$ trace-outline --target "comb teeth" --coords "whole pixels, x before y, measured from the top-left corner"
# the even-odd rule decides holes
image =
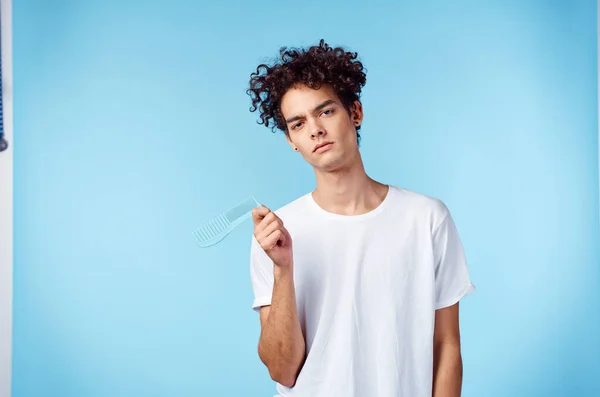
[[[251,210],[261,204],[252,196],[240,202],[224,213],[209,221],[192,231],[192,233],[198,241],[198,245],[203,248],[217,244],[222,240],[236,227],[250,217]]]
[[[196,230],[194,233],[197,238],[202,241],[210,240],[222,232],[227,229],[230,223],[224,215],[220,215],[220,216],[208,222]]]

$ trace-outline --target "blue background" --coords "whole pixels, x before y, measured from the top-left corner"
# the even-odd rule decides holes
[[[248,221],[219,245],[205,251],[196,247],[191,230],[251,194],[274,209],[314,188],[313,170],[286,143],[284,137],[257,124],[246,91],[249,75],[259,63],[276,57],[278,47],[314,45],[320,38],[358,52],[367,69],[361,149],[368,172],[373,178],[443,199],[452,212],[461,233],[476,291],[461,304],[464,368],[463,396],[600,396],[600,282],[596,12],[596,1],[398,2],[252,2],[140,1],[64,1],[14,0],[14,98],[15,200],[13,396],[140,396],[272,396],[276,390],[257,354],[259,318],[251,309],[248,254],[252,225]]]

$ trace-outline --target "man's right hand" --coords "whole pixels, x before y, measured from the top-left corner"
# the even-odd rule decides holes
[[[291,236],[284,226],[282,220],[273,212],[263,204],[263,206],[252,209],[252,215],[254,226],[254,236],[267,255],[272,259],[276,267],[287,268],[293,266],[292,241]]]

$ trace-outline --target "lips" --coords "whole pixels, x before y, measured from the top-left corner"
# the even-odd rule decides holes
[[[320,151],[318,150],[327,146],[329,146],[333,144],[333,142],[323,142],[323,143],[316,145],[313,151],[314,152]]]

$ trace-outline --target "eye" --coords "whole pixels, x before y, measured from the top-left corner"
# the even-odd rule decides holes
[[[321,114],[328,115],[332,113],[333,113],[333,109],[328,109],[326,110]]]
[[[299,126],[303,123],[301,122],[296,123],[295,125],[293,125],[292,129],[296,129],[300,127]]]

